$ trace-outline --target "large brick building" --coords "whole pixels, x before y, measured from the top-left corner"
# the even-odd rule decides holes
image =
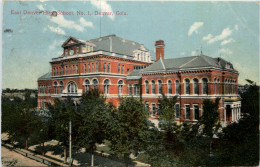
[[[70,96],[76,100],[80,98],[84,92],[88,91],[92,88],[97,88],[106,96],[107,100],[118,106],[122,97],[135,97],[142,98],[147,108],[149,108],[151,118],[156,117],[159,104],[158,99],[162,97],[162,93],[169,97],[178,96],[178,102],[175,106],[176,112],[176,121],[179,122],[187,121],[192,122],[197,121],[203,112],[202,105],[204,99],[209,99],[214,100],[217,98],[221,98],[219,107],[220,121],[224,124],[236,121],[240,118],[241,101],[237,93],[238,72],[233,67],[231,63],[221,58],[214,58],[203,55],[194,56],[170,59],[164,59],[164,41],[160,40],[155,42],[155,62],[151,61],[151,57],[149,51],[141,44],[118,37],[114,35],[107,36],[85,41],[70,37],[62,45],[64,51],[62,55],[51,60],[51,71],[38,79],[38,108],[45,108],[47,103],[53,103],[55,98],[63,98]]]

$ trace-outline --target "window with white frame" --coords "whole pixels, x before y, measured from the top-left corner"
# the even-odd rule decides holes
[[[97,89],[98,87],[97,88],[98,84],[98,80],[97,79],[93,79],[92,82],[93,89]]]
[[[63,83],[64,82],[60,81],[60,86],[59,84],[60,88],[60,94],[64,93],[63,92]]]
[[[129,84],[128,89],[128,94],[131,95],[132,95],[132,86],[133,85]]]
[[[161,94],[162,94],[162,81],[160,80],[158,80],[158,93]]]
[[[84,85],[85,83],[85,93],[88,93],[90,89],[90,81],[87,79],[86,78]]]
[[[139,95],[139,85],[138,84],[134,84],[134,95]]]
[[[120,74],[120,63],[118,66],[118,74]]]
[[[121,74],[124,74],[124,65],[122,65]]]
[[[190,105],[186,104],[185,107],[185,119],[190,120]]]
[[[190,94],[190,80],[189,79],[185,79],[185,94]]]
[[[57,94],[58,94],[58,84],[55,80],[54,85],[54,93]]]
[[[152,87],[152,94],[155,94],[155,81],[153,80],[151,81]]]
[[[98,61],[96,64],[96,72],[99,72],[98,66],[99,68]]]
[[[110,67],[110,63],[108,63],[107,72],[110,73],[111,68]]]
[[[172,94],[172,82],[173,81],[169,80],[167,81],[168,93],[168,94]]]
[[[180,119],[180,104],[175,104],[174,108],[175,110],[175,117],[176,119]]]
[[[180,85],[179,84],[179,80],[176,80],[175,83],[175,94],[179,94],[179,89]]]
[[[193,91],[194,89],[193,93],[195,94],[199,94],[199,82],[197,78],[194,78],[193,81]]]
[[[106,72],[106,63],[103,63],[103,72]]]
[[[118,94],[121,95],[122,95],[123,83],[123,81],[121,80],[119,81],[118,82]]]
[[[203,94],[208,94],[208,80],[205,78],[203,78],[202,81],[202,86]]]
[[[194,104],[193,106],[193,110],[194,120],[199,120],[199,105],[198,104]]]
[[[67,89],[68,93],[77,93],[77,84],[76,86],[75,82],[72,81],[67,84]]]
[[[148,94],[149,94],[149,83],[146,79],[145,84],[145,93]]]
[[[109,86],[110,82],[107,78],[104,82],[104,94],[107,95],[109,94]]]

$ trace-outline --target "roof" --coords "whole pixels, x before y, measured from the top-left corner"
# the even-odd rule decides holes
[[[118,37],[115,35],[109,35],[107,36],[106,36],[94,39],[87,41],[96,45],[96,49],[97,51],[99,50],[116,53],[119,54],[131,56],[133,55],[135,50],[143,50],[148,51],[142,44],[128,40]]]
[[[51,79],[51,72],[49,72],[45,74],[38,78],[38,80],[47,80]]]
[[[197,56],[183,57],[179,58],[167,59],[160,59],[153,64],[143,70],[142,69],[142,73],[150,72],[155,71],[166,71],[190,69],[195,68],[208,67],[212,67],[232,70],[236,72],[238,71],[234,70],[232,64],[221,58],[214,58],[204,55],[199,55]],[[228,64],[230,68],[227,67],[227,63]]]

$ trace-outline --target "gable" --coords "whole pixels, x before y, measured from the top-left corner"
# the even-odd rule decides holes
[[[62,45],[62,47],[64,47],[76,44],[82,43],[84,43],[72,37],[69,37]]]

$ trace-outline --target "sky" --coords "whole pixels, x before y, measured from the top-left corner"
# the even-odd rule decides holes
[[[28,88],[37,88],[37,79],[41,76],[50,71],[50,59],[62,55],[62,43],[70,36],[83,40],[88,40],[112,34],[115,34],[120,37],[143,44],[154,56],[154,44],[156,40],[164,40],[165,44],[165,58],[174,58],[198,55],[202,51],[205,55],[213,57],[220,57],[232,63],[234,67],[239,73],[238,84],[246,84],[245,79],[249,79],[259,83],[259,4],[252,2],[180,2],[158,1],[149,2],[145,1],[130,1],[126,2],[110,1],[98,1],[94,0],[86,1],[42,1],[8,1],[4,3],[3,12],[2,42],[3,46],[2,59],[2,88],[15,88],[19,89]],[[41,11],[60,11],[57,17],[52,17],[46,14],[33,15],[28,12],[37,12]],[[104,16],[95,15],[95,11],[112,12],[114,15]],[[79,10],[86,15],[78,15]],[[117,13],[123,13],[127,15],[117,15]]]

